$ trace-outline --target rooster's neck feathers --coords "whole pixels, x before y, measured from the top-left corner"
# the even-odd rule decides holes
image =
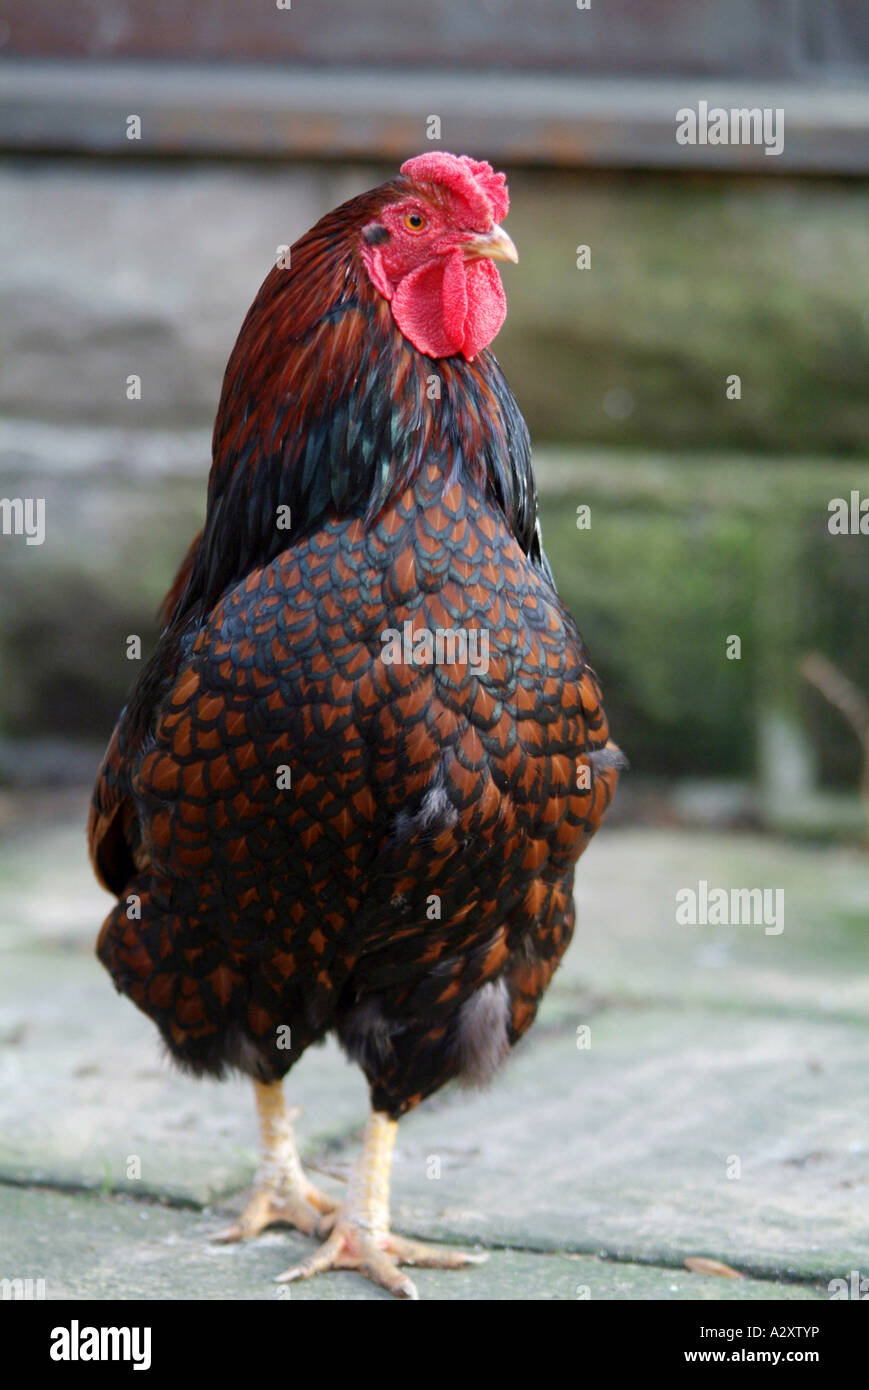
[[[402,181],[351,201],[328,215],[290,249],[289,269],[274,268],[267,277],[244,322],[226,370],[214,432],[207,518],[186,587],[175,610],[173,624],[204,618],[227,588],[317,526],[330,511],[373,520],[415,480],[424,462],[440,461],[445,478],[484,491],[505,517],[522,548],[537,560],[536,505],[526,424],[494,358],[487,350],[470,363],[459,357],[433,359],[416,350],[397,330],[388,304],[372,286],[361,262],[360,232]],[[291,530],[278,527],[278,508],[290,507]]]

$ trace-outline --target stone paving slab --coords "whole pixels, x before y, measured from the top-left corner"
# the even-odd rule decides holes
[[[420,1236],[607,1255],[677,1265],[690,1255],[709,1255],[750,1273],[828,1278],[869,1263],[869,1136],[865,1115],[854,1102],[864,1086],[869,1056],[869,1031],[844,1024],[766,1019],[725,1012],[637,1008],[576,1020],[591,1027],[591,1048],[579,1051],[574,1030],[544,1030],[517,1051],[494,1088],[482,1098],[454,1093],[413,1113],[402,1122],[395,1173],[396,1222]]]
[[[869,1255],[865,1199],[869,1183],[869,1133],[855,1104],[869,1060],[869,1030],[825,1020],[763,1019],[734,1012],[648,1008],[587,1010],[579,1000],[571,1021],[534,1030],[487,1095],[448,1091],[402,1122],[396,1168],[396,1194],[413,1229],[441,1238],[458,1235],[539,1248],[594,1250],[668,1261],[700,1252],[745,1261],[754,1269],[813,1273],[837,1267],[856,1247]],[[105,986],[102,970],[88,953],[15,953],[15,995],[0,1006],[0,1029],[5,1038],[0,1094],[0,1179],[62,1185],[104,1186],[201,1204],[247,1185],[255,1162],[255,1127],[249,1086],[240,1079],[223,1084],[186,1079],[161,1059],[155,1032],[147,1020]],[[347,1171],[367,1104],[363,1077],[331,1043],[306,1055],[286,1084],[287,1094],[306,1108],[299,1133],[305,1155],[324,1156],[327,1169]],[[725,1178],[731,1155],[743,1164],[740,1180]],[[430,1157],[441,1159],[441,1180],[425,1177]],[[577,1028],[590,1028],[590,1049],[578,1049]],[[139,1158],[141,1177],[127,1178],[129,1158]],[[800,1213],[811,1211],[811,1241]]]
[[[47,1299],[248,1299],[281,1301],[390,1299],[390,1295],[351,1273],[334,1273],[294,1286],[275,1286],[273,1279],[294,1260],[310,1252],[314,1245],[290,1230],[269,1232],[248,1245],[229,1247],[211,1244],[208,1239],[217,1226],[214,1214],[175,1210],[127,1198],[0,1187],[0,1227],[3,1233],[0,1278],[45,1278]],[[485,1266],[456,1271],[417,1270],[412,1273],[422,1298],[462,1300],[652,1300],[805,1301],[827,1297],[825,1289],[812,1285],[701,1276],[679,1269],[605,1261],[591,1256],[547,1255],[501,1250],[493,1252]]]
[[[518,1050],[492,1091],[483,1096],[451,1090],[402,1121],[395,1166],[396,1226],[430,1238],[475,1240],[536,1250],[564,1250],[679,1265],[687,1255],[709,1255],[755,1273],[828,1278],[869,1261],[869,1150],[865,1122],[852,1104],[866,1070],[869,1034],[844,1024],[761,1020],[734,1014],[638,1008],[577,1017],[577,1027],[591,1027],[591,1048],[577,1050],[575,1028],[541,1028]],[[255,1128],[247,1085],[195,1082],[159,1065],[148,1023],[120,1001],[116,1035],[90,1030],[83,1039],[36,1019],[38,1049],[8,1048],[0,1108],[0,1177],[20,1182],[105,1186],[203,1204],[248,1184],[255,1160]],[[346,1174],[358,1145],[358,1129],[366,1109],[363,1079],[332,1046],[308,1054],[287,1084],[288,1094],[307,1105],[300,1133],[305,1151],[332,1175]],[[44,997],[61,1015],[70,997],[89,1002],[80,985],[84,960],[65,965],[68,996],[48,980]],[[126,1179],[129,1156],[141,1159],[141,1179]],[[742,1177],[727,1179],[727,1164],[737,1158]]]

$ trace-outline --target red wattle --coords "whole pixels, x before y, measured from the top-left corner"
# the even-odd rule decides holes
[[[398,328],[415,347],[431,357],[445,357],[461,352],[469,360],[490,343],[503,324],[506,314],[506,299],[498,271],[489,259],[467,262],[459,249],[449,255],[437,258],[404,276],[394,291],[391,307]]]

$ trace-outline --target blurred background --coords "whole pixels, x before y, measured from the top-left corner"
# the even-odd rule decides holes
[[[869,687],[869,545],[862,535],[830,535],[828,501],[869,487],[865,458],[869,421],[869,189],[869,24],[860,0],[736,0],[726,7],[694,0],[621,0],[589,9],[508,1],[295,5],[194,0],[171,4],[94,0],[72,7],[8,0],[2,27],[3,318],[0,327],[1,495],[45,495],[49,530],[42,549],[0,539],[0,785],[79,782],[89,771],[136,671],[125,655],[128,633],[153,642],[156,606],[202,512],[209,440],[223,369],[241,320],[280,243],[290,243],[331,206],[392,174],[403,158],[433,145],[490,159],[508,172],[521,269],[506,273],[510,315],[496,346],[535,440],[547,550],[604,680],[611,720],[636,769],[621,809],[642,812],[642,783],[655,779],[655,816],[665,788],[672,814],[849,837],[860,836],[860,742],[853,727],[799,670],[806,653],[821,652],[861,691]],[[774,158],[756,146],[677,145],[674,112],[698,102],[784,108],[785,150]],[[741,637],[741,660],[725,659],[728,636]],[[591,507],[591,527],[577,530],[576,507]],[[141,399],[127,399],[130,375],[141,378]],[[726,394],[732,373],[742,382],[739,400]]]
[[[507,322],[494,347],[532,430],[544,535],[559,587],[590,647],[614,734],[633,764],[577,879],[581,929],[542,1009],[542,1026],[488,1098],[449,1098],[402,1125],[398,1225],[436,1239],[488,1239],[538,1253],[522,1297],[572,1297],[578,1278],[603,1297],[689,1297],[682,1261],[711,1254],[760,1278],[786,1280],[787,1297],[819,1297],[828,1278],[867,1268],[869,534],[831,534],[829,503],[869,498],[869,15],[864,0],[0,0],[0,498],[46,498],[46,542],[0,534],[0,1207],[6,1212],[6,1274],[48,1274],[54,1290],[101,1296],[258,1297],[287,1258],[265,1241],[219,1267],[204,1254],[211,1202],[241,1191],[253,1168],[253,1126],[242,1082],[196,1085],[157,1065],[152,1025],[116,996],[92,956],[106,899],[85,859],[83,822],[97,762],[140,664],[127,658],[129,635],[153,644],[158,605],[201,518],[223,367],[250,302],[277,254],[330,209],[431,147],[487,159],[507,172],[519,267],[506,266]],[[293,1073],[308,1158],[348,1163],[365,1089],[332,1046]],[[675,893],[703,881],[786,892],[786,930],[769,936],[758,924],[687,929],[674,921]],[[782,109],[785,146],[677,144],[675,112],[698,105]],[[783,1297],[781,1285],[706,1278],[702,1297]],[[140,1225],[155,1209],[77,1195],[146,1194],[178,1209],[160,1218],[160,1238]],[[503,1263],[456,1297],[516,1297]],[[424,1177],[427,1154],[446,1154],[442,1209]],[[539,1258],[539,1251],[572,1251],[589,1269]],[[593,1018],[595,1048],[581,1054],[574,1035]]]

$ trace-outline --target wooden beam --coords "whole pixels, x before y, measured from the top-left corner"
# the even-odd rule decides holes
[[[869,173],[869,91],[860,87],[731,83],[702,78],[678,81],[585,79],[560,75],[412,73],[238,65],[5,61],[0,64],[0,147],[7,151],[230,158],[331,158],[397,161],[426,147],[426,118],[441,117],[441,147],[520,164],[578,167],[641,168],[779,174],[783,172],[858,175]],[[681,145],[676,142],[676,111],[704,101],[711,106],[781,108],[784,112],[784,148],[779,156],[767,156],[762,145]],[[127,116],[141,116],[142,139],[127,139]]]

